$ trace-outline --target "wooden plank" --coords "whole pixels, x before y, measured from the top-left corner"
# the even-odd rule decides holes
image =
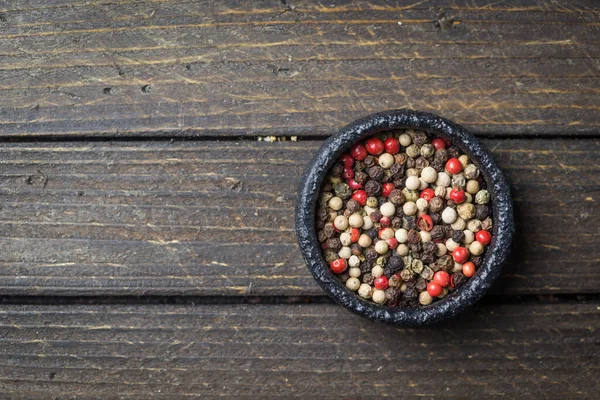
[[[307,271],[296,246],[293,228],[293,206],[298,178],[321,141],[283,142],[232,141],[228,142],[204,141],[146,142],[6,143],[0,147],[0,292],[7,294],[79,295],[322,295]],[[597,266],[600,259],[598,197],[600,186],[597,162],[600,152],[600,141],[592,139],[566,140],[487,139],[483,142],[490,148],[513,186],[518,230],[512,260],[493,291],[502,294],[562,293],[599,293],[600,275]]]
[[[574,3],[518,2],[511,5],[482,2],[405,3],[342,2],[333,7],[307,3],[294,4],[294,11],[272,2],[215,4],[208,2],[84,2],[55,0],[48,2],[28,1],[7,3],[0,26],[0,136],[237,136],[267,134],[326,135],[357,117],[382,109],[406,107],[436,112],[453,119],[480,134],[593,134],[598,132],[599,59],[600,51],[598,5],[592,1]],[[433,24],[440,6],[458,21],[452,29],[442,30]]]
[[[118,399],[173,399],[230,397],[255,398],[280,398],[286,395],[321,398],[367,398],[384,396],[419,398],[588,398],[600,390],[597,374],[600,368],[599,303],[574,304],[480,306],[442,326],[419,329],[397,329],[367,321],[333,305],[210,306],[5,306],[0,311],[0,355],[0,393],[10,399],[63,398]]]

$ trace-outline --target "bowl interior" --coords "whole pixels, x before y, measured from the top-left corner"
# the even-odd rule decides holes
[[[474,136],[458,125],[448,120],[432,114],[403,109],[383,112],[362,118],[346,126],[326,141],[308,165],[301,179],[296,210],[296,230],[298,241],[307,265],[317,282],[335,301],[354,312],[373,320],[386,322],[398,325],[421,325],[435,322],[451,317],[480,299],[500,272],[502,265],[509,253],[514,229],[512,203],[509,187],[503,174],[489,153]],[[400,129],[416,129],[449,140],[471,159],[474,164],[479,168],[492,199],[493,238],[475,275],[460,288],[430,305],[417,308],[390,307],[379,305],[363,299],[353,292],[347,289],[331,271],[323,258],[315,227],[315,210],[318,197],[325,177],[338,158],[357,142],[378,133]]]

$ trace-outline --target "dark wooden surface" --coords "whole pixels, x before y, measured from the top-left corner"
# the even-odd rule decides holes
[[[317,3],[300,1],[10,0],[0,3],[0,300],[0,399],[142,399],[327,397],[358,398],[593,398],[598,393],[600,306],[600,183],[598,164],[600,153],[600,4],[595,1],[336,1]],[[508,176],[515,200],[518,233],[513,254],[502,275],[483,302],[454,321],[426,329],[397,329],[367,322],[328,302],[302,263],[293,235],[293,206],[298,176],[322,141],[342,125],[371,112],[400,106],[432,111],[459,122],[481,137]]]

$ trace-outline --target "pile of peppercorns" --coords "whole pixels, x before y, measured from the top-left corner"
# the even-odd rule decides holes
[[[334,164],[327,177],[321,191],[316,214],[316,226],[324,257],[333,272],[349,290],[357,292],[362,298],[393,307],[413,307],[430,304],[458,288],[474,275],[481,263],[486,247],[490,244],[492,225],[490,195],[476,165],[447,140],[430,136],[421,131],[407,130],[399,132],[379,134],[355,145]]]

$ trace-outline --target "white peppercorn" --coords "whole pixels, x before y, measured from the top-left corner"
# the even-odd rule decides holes
[[[371,273],[374,278],[378,278],[382,276],[384,272],[383,268],[381,266],[377,265],[376,266],[372,268]]]
[[[471,194],[473,195],[477,193],[480,189],[480,185],[478,181],[474,180],[468,180],[466,184],[466,192]]]
[[[362,228],[366,230],[373,228],[373,222],[368,216],[364,216],[363,219],[363,224]]]
[[[416,214],[417,210],[418,210],[415,202],[409,201],[410,202],[406,202],[403,206],[403,211],[405,215],[411,216],[415,214]]]
[[[462,155],[458,157],[459,162],[461,163],[463,168],[465,168],[467,167],[469,163],[469,159],[467,155]]]
[[[349,224],[348,223],[348,219],[343,215],[338,215],[334,220],[334,225],[337,229],[341,231],[347,229]]]
[[[490,192],[484,189],[476,193],[475,198],[475,203],[480,204],[485,204],[489,203],[490,199]]]
[[[424,168],[421,172],[421,179],[427,183],[431,183],[436,182],[437,178],[437,172],[433,167],[429,166]]]
[[[454,261],[454,265],[452,271],[454,273],[462,271],[463,264],[455,262]]]
[[[421,242],[424,243],[430,242],[432,240],[431,235],[429,232],[425,231],[420,231]]]
[[[408,190],[417,190],[420,186],[421,182],[419,178],[415,176],[409,176],[406,180],[405,185]]]
[[[364,283],[359,286],[358,293],[362,298],[369,299],[371,296],[372,289],[371,286],[365,283]]]
[[[343,246],[350,246],[351,244],[351,234],[347,232],[342,232],[340,235],[340,241]]]
[[[468,221],[467,225],[467,229],[475,233],[481,230],[481,221],[475,219],[471,219],[473,220]]]
[[[355,228],[359,228],[363,226],[364,222],[362,215],[358,213],[354,213],[348,218],[348,222],[351,227]]]
[[[467,192],[465,192],[465,202],[468,203],[473,203],[473,195]]]
[[[382,204],[380,208],[380,211],[382,215],[388,217],[392,217],[395,213],[395,207],[391,202],[387,202],[383,204]]]
[[[344,259],[348,259],[352,256],[352,252],[350,247],[348,246],[343,246],[338,253],[339,257]]]
[[[358,240],[358,243],[361,247],[366,248],[370,246],[372,242],[372,238],[368,236],[369,235],[362,233]]]
[[[484,249],[483,245],[479,242],[477,241],[473,241],[469,246],[469,251],[472,255],[477,256],[481,255],[483,253]]]
[[[436,243],[437,247],[436,256],[440,257],[448,253],[446,252],[448,251],[446,247],[443,243]]]
[[[446,197],[446,191],[447,187],[443,186],[436,186],[434,192],[436,196],[442,198],[442,199]]]
[[[380,166],[385,169],[389,169],[395,162],[394,156],[388,153],[384,153],[379,156],[378,162],[379,161]]]
[[[451,224],[451,228],[454,230],[464,230],[466,226],[466,222],[463,218],[459,217],[458,217],[455,222]]]
[[[349,269],[349,276],[352,277],[360,277],[361,273],[361,272],[360,268],[354,267]]]
[[[405,244],[399,244],[399,245],[396,249],[397,254],[402,257],[408,255],[409,249],[407,245]]]
[[[427,186],[429,186],[427,182],[426,182],[421,178],[419,178],[420,183],[419,190],[423,190],[427,188],[429,187]]]
[[[435,182],[437,186],[449,187],[451,184],[451,178],[449,174],[445,172],[441,172],[437,174],[437,177]]]
[[[350,277],[346,282],[346,286],[349,290],[354,291],[358,291],[361,286],[361,284],[358,278],[356,277]]]
[[[425,211],[428,209],[429,205],[428,201],[423,198],[419,198],[416,202],[417,209],[420,211]]]
[[[398,241],[400,243],[406,243],[408,239],[408,231],[405,229],[401,228],[395,231],[395,237]]]
[[[410,135],[406,134],[401,134],[399,138],[399,141],[402,146],[407,147],[412,143],[412,139],[411,139]]]
[[[474,233],[470,230],[466,229],[468,230],[463,230],[464,235],[463,242],[467,245],[471,244],[474,240]]]
[[[378,304],[382,304],[386,302],[387,299],[383,290],[375,289],[374,291],[373,289],[372,297],[373,301]]]
[[[381,239],[385,241],[386,240],[394,237],[395,235],[395,233],[393,229],[388,227],[381,230],[379,234],[380,238]]]
[[[336,196],[334,196],[329,200],[328,204],[331,209],[335,211],[339,211],[342,207],[343,206],[343,202],[342,199]]]
[[[374,247],[376,252],[379,254],[384,254],[388,251],[389,247],[386,241],[382,240],[379,240],[375,245]]]
[[[452,252],[453,251],[458,247],[459,247],[459,244],[455,242],[450,238],[446,240],[445,245],[448,251]]]
[[[455,210],[449,207],[447,207],[443,210],[442,215],[442,221],[448,224],[451,224],[455,222],[457,218],[457,214]]]
[[[433,302],[433,298],[432,297],[427,291],[424,291],[419,294],[419,303],[422,305],[428,305],[432,303]]]
[[[351,268],[358,267],[360,264],[360,259],[357,255],[353,255],[349,258],[348,263]]]
[[[419,177],[420,173],[419,172],[416,168],[410,168],[405,171],[405,175],[408,177],[411,176]]]

